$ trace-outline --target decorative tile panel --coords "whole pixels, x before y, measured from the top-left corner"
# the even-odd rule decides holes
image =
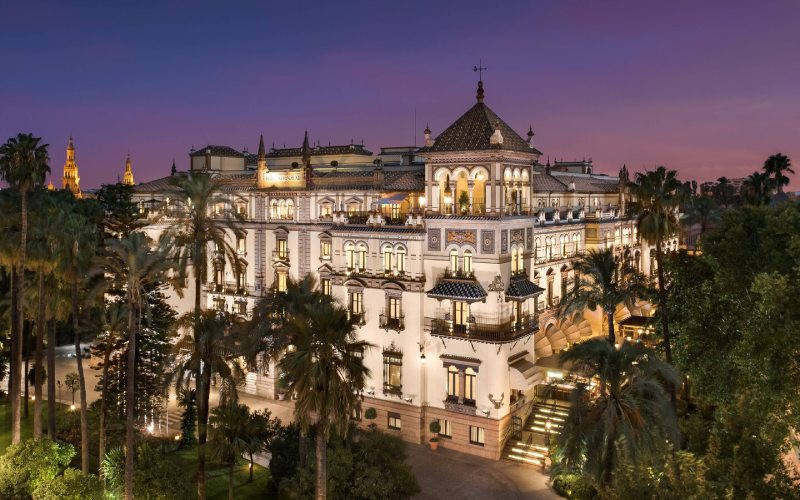
[[[460,245],[469,244],[473,246],[477,246],[477,231],[473,229],[471,230],[458,230],[446,229],[446,245],[454,243]]]
[[[530,228],[526,228],[526,236],[527,234],[526,243],[526,249],[530,251],[533,247],[533,228],[528,227]]]
[[[501,250],[500,248],[501,253],[507,253],[508,251],[508,231],[507,229],[503,229],[502,231],[501,229]]]
[[[441,251],[441,229],[434,229],[430,228],[427,230],[428,244],[428,251]]]
[[[511,229],[511,244],[524,244],[525,238],[524,229]]]
[[[481,230],[481,253],[485,253],[492,254],[495,252],[495,230]]]

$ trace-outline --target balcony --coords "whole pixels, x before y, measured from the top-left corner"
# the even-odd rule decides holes
[[[357,325],[359,326],[363,326],[366,324],[364,312],[361,313],[348,313],[349,318]]]
[[[426,327],[433,336],[450,337],[495,343],[512,341],[534,333],[538,330],[538,315],[526,314],[516,321],[510,319],[500,320],[470,316],[466,324],[456,324],[452,319],[450,313],[441,318],[426,318]]]
[[[474,279],[474,271],[471,270],[467,271],[461,268],[455,269],[447,268],[444,273],[444,277],[447,278],[472,279]]]
[[[446,410],[467,415],[476,415],[476,404],[474,400],[463,399],[460,402],[458,397],[453,396],[449,396],[444,400],[444,405]]]
[[[288,249],[282,250],[272,250],[272,260],[275,262],[288,262],[290,254]]]
[[[398,317],[393,317],[382,312],[379,317],[379,324],[380,328],[387,330],[401,331],[404,330],[404,315],[402,314]]]

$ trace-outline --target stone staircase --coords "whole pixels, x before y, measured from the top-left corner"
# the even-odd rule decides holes
[[[544,467],[549,450],[548,445],[548,439],[554,440],[560,432],[567,417],[569,410],[568,402],[549,400],[545,402],[537,402],[518,436],[511,436],[507,441],[502,455],[503,459],[529,466]]]

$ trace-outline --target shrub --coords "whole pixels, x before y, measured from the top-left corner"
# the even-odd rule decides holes
[[[4,455],[0,456],[0,498],[30,498],[33,491],[42,483],[56,477],[70,462],[75,455],[75,449],[70,445],[55,442],[49,439],[44,438],[38,441],[30,439],[9,447]]]
[[[429,425],[429,429],[433,436],[431,439],[432,443],[438,441],[438,436],[441,431],[441,427],[439,422],[438,419],[437,420],[433,420]]]
[[[39,484],[34,491],[33,496],[33,500],[102,500],[103,496],[102,490],[102,486],[98,477],[92,474],[84,475],[79,469],[69,468],[64,471],[64,474],[44,481]]]
[[[184,410],[181,416],[181,445],[193,445],[196,441],[195,435],[196,427],[197,412],[196,405],[196,391],[193,389],[185,389],[180,392],[178,403]]]

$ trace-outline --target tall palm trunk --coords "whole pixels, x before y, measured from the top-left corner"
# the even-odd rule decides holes
[[[20,392],[21,384],[20,376],[21,368],[21,352],[22,342],[20,336],[20,315],[19,310],[20,288],[20,274],[16,266],[12,268],[12,307],[11,314],[12,318],[11,333],[11,351],[9,384],[9,396],[11,403],[12,431],[12,444],[20,443],[21,435]]]
[[[48,437],[53,441],[56,436],[56,426],[55,422],[56,406],[56,386],[55,363],[55,352],[56,342],[55,319],[48,319],[47,362],[48,420]]]
[[[208,377],[209,383],[205,383],[207,368],[204,373],[202,366],[195,375],[198,417],[198,465],[197,476],[198,498],[201,500],[205,500],[206,496],[205,491],[205,458],[206,454],[205,445],[207,437],[207,431],[209,396],[210,386],[210,377]],[[202,278],[204,273],[202,273],[202,264],[194,261],[195,287],[195,331],[194,339],[196,352],[200,352],[200,348],[198,330],[198,325],[201,308],[201,296]],[[195,256],[200,256],[199,249],[195,248],[193,254]]]
[[[664,340],[665,358],[668,363],[672,364],[671,341],[669,330],[668,312],[667,305],[667,295],[665,287],[665,278],[663,266],[662,243],[660,237],[656,242],[656,254],[659,295],[659,309],[662,325],[662,329]],[[674,412],[676,409],[676,388],[670,384],[668,388],[669,390],[671,405]]]
[[[229,500],[233,500],[234,499],[233,490],[233,483],[234,471],[235,459],[229,466],[228,489],[228,498]]]
[[[27,218],[27,189],[20,189],[21,195],[21,238],[19,260],[15,285],[17,296],[17,301],[16,305],[17,315],[16,321],[17,327],[16,343],[12,342],[12,354],[11,369],[16,374],[12,385],[14,393],[10,395],[12,399],[12,445],[20,442],[21,434],[20,395],[21,385],[20,370],[22,363],[22,338],[24,331],[24,298],[23,294],[24,276],[26,262]],[[15,336],[12,330],[12,338]]]
[[[30,387],[29,378],[29,366],[31,347],[31,337],[32,333],[31,329],[26,329],[23,323],[23,357],[24,361],[23,366],[23,374],[22,378],[24,386],[23,409],[23,418],[27,421],[29,414],[29,385]]]
[[[99,444],[98,456],[101,463],[105,457],[106,439],[105,421],[107,416],[108,368],[112,345],[110,341],[106,343],[104,352],[103,363],[101,387],[102,387],[100,404],[99,427],[99,434],[98,438]],[[102,475],[102,469],[99,470],[101,477]]]
[[[316,436],[316,499],[321,500],[325,500],[327,496],[327,489],[326,485],[327,481],[327,458],[326,449],[327,445],[325,437],[322,422],[317,423]]]
[[[134,394],[136,347],[136,335],[134,321],[134,302],[133,291],[129,282],[128,287],[128,327],[129,335],[127,376],[126,395],[126,443],[125,466],[125,494],[126,500],[133,500],[133,480],[135,447],[134,436],[134,413],[135,399]]]
[[[88,424],[88,408],[85,379],[82,362],[82,353],[80,347],[80,340],[78,310],[78,291],[77,276],[73,275],[71,286],[72,317],[74,332],[74,344],[75,348],[77,369],[79,380],[80,402],[81,454],[81,466],[83,474],[89,474],[89,447]],[[77,272],[74,268],[72,272]]]
[[[614,317],[614,309],[610,310],[606,310],[606,314],[608,323],[608,340],[612,345],[616,344],[615,334]]]
[[[40,439],[42,434],[42,424],[41,420],[42,408],[42,397],[43,393],[42,388],[43,379],[42,375],[43,369],[42,359],[43,343],[43,339],[46,328],[44,286],[44,272],[39,269],[38,302],[38,318],[36,322],[37,329],[36,336],[36,345],[34,367],[35,374],[34,385],[34,426],[33,435],[34,439]]]

